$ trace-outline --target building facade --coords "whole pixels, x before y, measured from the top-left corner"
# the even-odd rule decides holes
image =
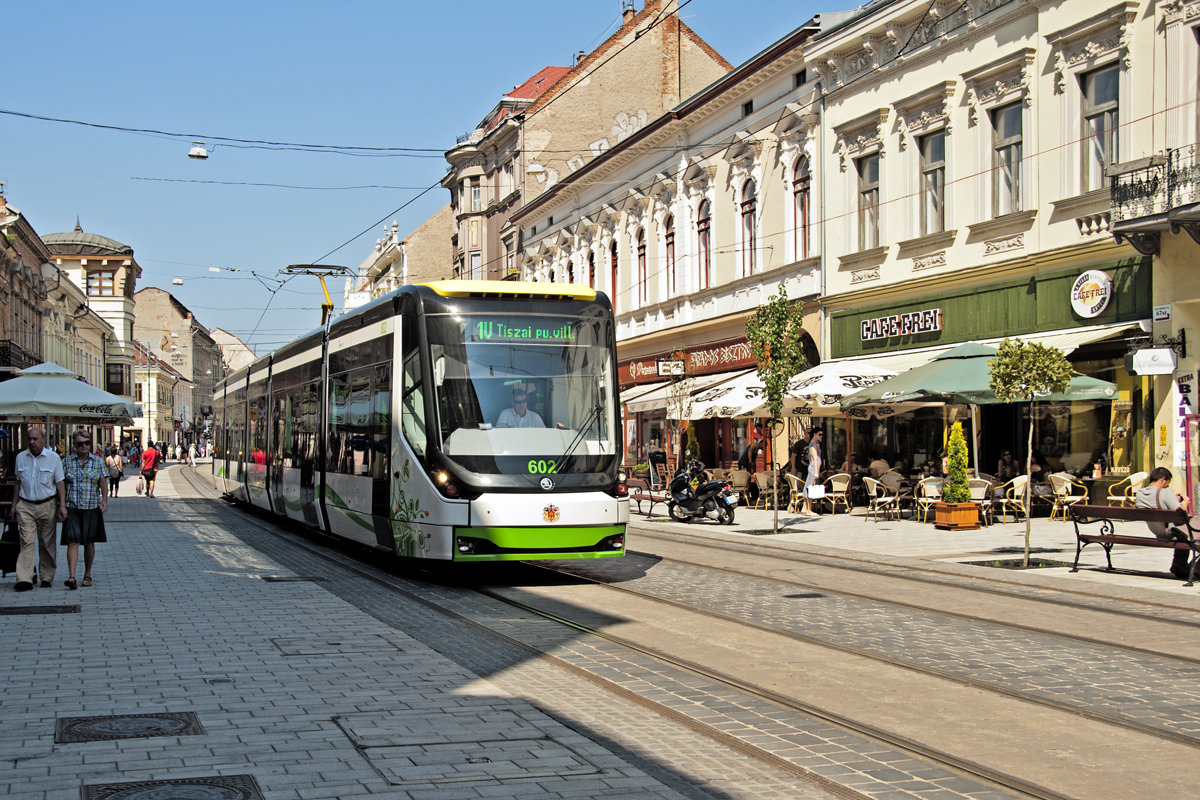
[[[207,438],[212,427],[213,415],[213,387],[224,375],[220,347],[206,328],[196,320],[193,313],[169,292],[152,286],[134,293],[137,314],[134,330],[135,338],[187,380],[192,400],[177,407],[183,440],[189,443]]]
[[[731,65],[679,20],[677,0],[647,0],[641,10],[625,9],[622,27],[590,53],[580,53],[573,67],[546,67],[507,94],[476,128],[445,154],[450,167],[442,182],[450,192],[455,224],[453,243],[456,277],[495,280],[520,276],[525,251],[521,227],[512,222],[513,212],[632,135],[665,110],[726,74]]]
[[[48,296],[42,267],[53,257],[27,219],[0,194],[0,231],[3,235],[0,245],[0,380],[14,377],[18,370],[38,364],[44,360],[42,313]]]
[[[223,374],[227,375],[243,368],[254,362],[258,358],[239,337],[221,328],[212,329],[211,336],[220,349]]]
[[[172,445],[176,443],[177,433],[182,427],[176,404],[178,384],[187,382],[186,378],[145,344],[135,340],[133,346],[135,356],[134,373],[134,385],[135,399],[140,405],[144,415],[134,420],[132,428],[126,430],[126,438],[132,442],[144,447],[150,442],[161,445]]]
[[[355,277],[346,280],[342,307],[348,311],[407,284],[449,279],[454,276],[452,238],[454,221],[450,207],[446,205],[403,239],[398,236],[399,225],[394,220],[383,236],[376,240],[374,250],[358,266]]]
[[[89,307],[108,323],[113,332],[113,339],[106,344],[104,390],[133,400],[134,328],[134,294],[141,269],[135,260],[133,248],[108,237],[84,232],[78,222],[72,232],[47,234],[41,238],[53,256],[52,263],[86,294]]]

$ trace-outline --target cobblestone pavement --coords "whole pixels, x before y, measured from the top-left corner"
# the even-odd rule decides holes
[[[564,562],[560,568],[668,600],[964,680],[1016,692],[1101,715],[1186,736],[1200,735],[1200,688],[1192,685],[1197,663],[1080,642],[1049,633],[1037,633],[869,600],[819,593],[804,600],[802,615],[787,598],[805,590],[793,584],[717,573],[712,570],[667,562],[656,564],[652,573],[645,572],[652,559],[631,556],[616,562]]]
[[[743,758],[688,771],[717,748],[696,741],[692,763],[657,760],[644,742],[656,735],[686,743],[688,731],[598,691],[574,692],[578,680],[540,664],[510,663],[511,673],[490,681],[360,608],[374,602],[399,619],[408,617],[401,599],[384,602],[359,579],[355,603],[339,597],[326,580],[263,581],[262,577],[304,577],[234,536],[223,504],[179,502],[174,466],[160,474],[155,499],[123,494],[112,502],[107,520],[109,543],[98,545],[94,587],[70,591],[60,585],[23,594],[12,593],[12,577],[0,582],[0,630],[11,655],[2,669],[5,690],[0,699],[0,793],[12,798],[81,798],[130,782],[251,775],[263,797],[282,800],[379,796],[403,798],[732,797],[828,797],[827,793]],[[203,733],[56,744],[56,720],[71,717],[166,712],[197,714]],[[501,685],[544,679],[560,705],[541,707]],[[759,773],[747,794],[732,793],[719,786],[720,770],[743,773],[749,764]],[[567,695],[609,720],[608,730],[591,730],[575,719]],[[645,724],[642,755],[626,746],[620,728]],[[443,626],[428,632],[432,638],[454,635]],[[12,613],[71,609],[76,613]]]

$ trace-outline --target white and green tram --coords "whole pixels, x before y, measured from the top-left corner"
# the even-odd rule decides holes
[[[623,555],[629,496],[622,476],[613,312],[606,295],[575,285],[497,281],[446,281],[402,287],[263,357],[219,383],[214,396],[215,440],[213,467],[218,487],[234,498],[334,535],[406,557],[462,561],[600,558]]]

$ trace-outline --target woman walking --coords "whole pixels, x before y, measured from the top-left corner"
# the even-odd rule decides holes
[[[119,497],[119,485],[123,476],[124,462],[120,451],[115,447],[109,447],[105,461],[105,465],[108,471],[110,492],[112,497]]]
[[[86,430],[77,430],[72,434],[73,452],[62,459],[66,494],[67,516],[63,523],[60,543],[67,546],[68,578],[64,584],[70,590],[77,589],[76,574],[80,544],[84,547],[84,573],[82,585],[89,588],[93,584],[92,575],[96,542],[106,542],[103,514],[107,512],[108,471],[100,457],[91,452],[92,437]]]

